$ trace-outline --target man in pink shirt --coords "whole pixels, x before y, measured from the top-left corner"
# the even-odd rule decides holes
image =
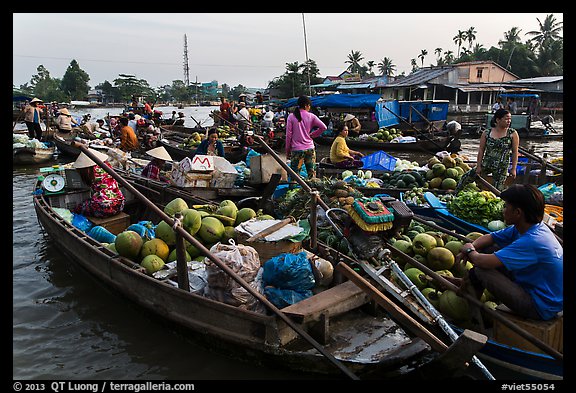
[[[291,161],[290,166],[295,172],[299,174],[303,164],[305,165],[309,180],[315,177],[315,166],[316,160],[314,143],[312,139],[321,135],[327,128],[327,127],[317,116],[310,112],[311,104],[311,99],[304,95],[299,97],[297,103],[298,107],[288,117],[286,127],[286,157]]]

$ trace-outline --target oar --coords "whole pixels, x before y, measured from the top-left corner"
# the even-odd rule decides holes
[[[436,323],[437,323],[454,343],[459,338],[456,333],[444,318],[422,293],[412,282],[406,275],[399,266],[390,256],[390,250],[385,248],[383,255],[385,262],[391,270],[395,273],[414,296],[419,303],[430,313]],[[481,362],[476,356],[472,356],[472,361],[489,380],[496,380],[490,372]]]
[[[195,121],[199,128],[204,129],[204,127],[191,115],[189,116]]]
[[[306,332],[273,304],[268,299],[253,288],[248,283],[229,267],[219,258],[211,253],[204,245],[195,238],[175,220],[154,204],[121,176],[116,173],[114,169],[107,165],[89,150],[85,145],[73,142],[77,147],[117,181],[125,187],[140,200],[150,209],[171,226],[178,234],[186,239],[201,251],[207,258],[221,269],[253,296],[261,302],[294,330],[348,377],[355,380],[359,379],[354,373],[347,368]]]
[[[544,163],[544,159],[543,158],[533,154],[528,150],[522,146],[518,146],[518,150],[524,155],[542,164]],[[546,161],[546,166],[553,168],[555,170],[560,173],[563,173],[563,169],[556,166],[547,162]]]

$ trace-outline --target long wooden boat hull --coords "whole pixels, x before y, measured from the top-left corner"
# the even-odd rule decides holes
[[[107,285],[164,321],[176,324],[200,339],[212,342],[217,346],[228,345],[244,349],[245,357],[258,356],[288,368],[310,372],[337,374],[341,372],[306,341],[301,339],[287,323],[277,316],[251,311],[213,300],[197,294],[180,289],[164,280],[156,279],[142,271],[137,264],[117,254],[65,221],[52,209],[52,205],[62,207],[67,195],[48,195],[37,193],[33,197],[34,208],[40,223],[55,246],[73,262],[86,270],[98,281]],[[377,316],[365,313],[359,308],[338,317],[331,318],[330,328],[333,335],[324,348],[351,371],[360,374],[365,372],[384,371],[396,372],[401,369],[418,367],[418,360],[424,361],[424,355],[430,354],[430,347],[419,338],[411,338],[398,325],[385,315]],[[142,219],[154,220],[149,210],[143,209],[128,190],[124,190],[127,199],[125,211],[138,210],[145,212],[146,216],[131,216],[134,223]],[[37,181],[36,190],[41,185]]]
[[[370,141],[347,140],[347,143],[350,148],[364,150],[382,150],[387,152],[390,151],[419,151],[436,152],[448,149],[449,145],[453,141],[453,137],[436,137],[429,139],[421,139],[411,143],[372,142]],[[327,146],[331,146],[334,139],[333,137],[325,137],[321,136],[314,139],[314,141],[321,145]]]
[[[26,147],[18,148],[13,149],[13,165],[21,165],[40,164],[49,162],[54,159],[54,155],[56,151],[54,146],[48,148],[30,148]]]

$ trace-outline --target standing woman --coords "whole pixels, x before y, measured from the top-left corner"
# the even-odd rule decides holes
[[[24,108],[24,119],[28,130],[28,134],[30,139],[37,138],[35,139],[41,140],[42,136],[42,130],[40,122],[41,118],[41,110],[37,105],[43,101],[37,98],[33,98],[28,105]]]
[[[319,136],[328,128],[316,115],[310,113],[311,101],[308,96],[303,95],[298,98],[297,104],[297,108],[288,116],[286,128],[286,158],[291,160],[290,167],[299,175],[302,165],[305,164],[309,180],[315,177],[315,168],[316,160],[315,147],[312,138]],[[312,128],[318,128],[312,132]]]
[[[480,175],[485,174],[492,173],[493,182],[495,187],[501,191],[504,189],[504,184],[507,178],[511,157],[511,165],[510,176],[515,179],[518,159],[519,136],[516,130],[510,127],[511,121],[511,115],[509,111],[505,109],[498,109],[494,115],[494,126],[484,131],[480,138],[479,150],[477,157],[476,173]]]
[[[124,209],[125,199],[115,179],[86,155],[82,152],[72,166],[77,169],[83,180],[90,188],[91,196],[79,204],[73,209],[73,213],[93,217],[109,217],[117,214]],[[109,158],[106,154],[90,149],[92,153],[101,160],[104,161]],[[110,165],[106,162],[105,165]]]

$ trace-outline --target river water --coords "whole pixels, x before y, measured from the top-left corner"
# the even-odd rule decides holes
[[[171,329],[93,279],[86,272],[68,262],[46,235],[38,223],[33,207],[31,193],[41,166],[13,167],[13,257],[12,290],[13,328],[12,357],[13,361],[12,378],[18,380],[273,380],[312,379],[310,375],[275,369],[238,360],[201,345],[193,336]],[[213,124],[208,114],[215,107],[187,107],[181,110],[171,107],[160,107],[167,116],[174,110],[185,112],[187,126],[195,125],[190,115],[205,126]],[[562,156],[562,141],[545,144],[535,144],[536,153],[548,152],[551,157]],[[75,116],[91,112],[93,121],[107,114],[117,114],[120,110],[115,107],[71,111]],[[462,153],[475,158],[478,139],[462,140]],[[394,156],[421,162],[429,157],[399,153]],[[69,159],[60,156],[57,162],[64,163]]]

